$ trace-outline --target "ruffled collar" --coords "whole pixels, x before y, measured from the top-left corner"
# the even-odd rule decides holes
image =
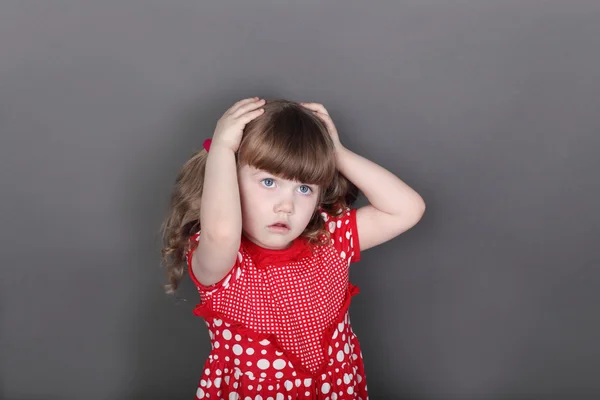
[[[270,266],[279,266],[298,261],[312,255],[312,247],[306,238],[301,236],[295,239],[289,248],[277,250],[264,248],[253,242],[244,235],[242,235],[242,245],[246,252],[249,254],[257,268],[264,269]]]

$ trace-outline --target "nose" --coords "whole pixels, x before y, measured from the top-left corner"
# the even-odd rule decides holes
[[[294,210],[294,203],[292,198],[290,197],[283,197],[279,199],[279,200],[276,204],[274,209],[275,213],[278,213],[293,214]]]

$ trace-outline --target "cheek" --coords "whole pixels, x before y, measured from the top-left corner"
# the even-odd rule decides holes
[[[249,186],[240,186],[240,199],[243,221],[249,222],[259,218],[260,214],[264,214],[265,207],[269,206],[268,200],[261,191],[256,189],[250,190]]]
[[[303,219],[308,223],[312,217],[314,213],[317,206],[317,198],[313,197],[307,199],[305,199],[300,203],[303,213],[302,211]]]

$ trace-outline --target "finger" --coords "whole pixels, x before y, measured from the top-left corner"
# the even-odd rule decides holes
[[[261,108],[256,110],[246,113],[239,117],[238,121],[242,122],[245,125],[262,114],[263,114],[265,109]]]
[[[236,112],[238,109],[246,104],[259,100],[259,97],[251,97],[253,98],[248,98],[240,100],[233,104],[227,111],[228,114],[232,114]]]
[[[329,114],[314,110],[312,110],[312,113],[318,117],[326,121],[331,121],[331,116],[330,118]]]
[[[327,110],[325,108],[322,104],[318,103],[299,103],[302,105],[307,108],[311,110],[320,112],[326,114],[328,114]]]
[[[325,114],[318,111],[313,111],[313,114],[323,122],[330,131],[336,129],[332,119],[331,118],[328,114]]]
[[[250,111],[252,111],[260,107],[264,106],[264,105],[266,101],[263,99],[258,99],[260,100],[253,101],[245,104],[239,107],[232,115],[234,118],[238,118],[246,113]]]

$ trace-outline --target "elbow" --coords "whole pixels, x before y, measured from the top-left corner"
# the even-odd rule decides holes
[[[420,221],[424,214],[426,209],[426,205],[422,197],[419,196],[418,200],[415,205],[413,209],[414,210],[413,214],[415,219],[415,224]]]
[[[241,233],[234,234],[231,229],[216,228],[216,229],[209,230],[204,233],[205,239],[212,243],[225,243],[240,237]]]

